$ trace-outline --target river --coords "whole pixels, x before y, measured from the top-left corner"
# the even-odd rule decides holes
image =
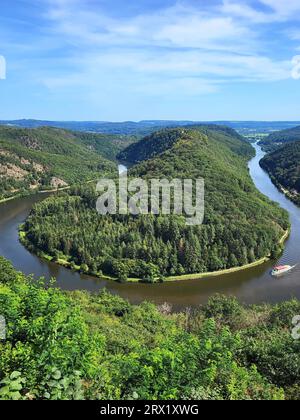
[[[269,273],[276,262],[272,261],[244,271],[208,279],[183,281],[153,285],[128,283],[124,284],[102,280],[70,271],[53,263],[43,261],[28,252],[18,241],[18,227],[26,218],[33,204],[45,198],[42,194],[14,200],[0,204],[0,254],[12,262],[17,269],[27,274],[32,274],[36,277],[42,276],[48,279],[54,276],[57,280],[57,285],[64,290],[71,290],[82,289],[95,292],[105,288],[114,294],[118,294],[136,304],[147,299],[158,304],[168,302],[173,305],[174,311],[188,307],[194,307],[205,302],[212,294],[219,293],[236,296],[240,301],[247,303],[278,302],[294,297],[300,298],[300,265],[292,273],[280,278],[272,278]],[[255,146],[257,154],[249,163],[250,173],[258,189],[271,199],[277,202],[289,212],[292,226],[292,232],[282,256],[279,260],[280,263],[297,264],[300,260],[300,209],[285,197],[272,183],[269,177],[259,166],[259,161],[264,155],[259,146]],[[123,166],[119,171],[125,171]]]

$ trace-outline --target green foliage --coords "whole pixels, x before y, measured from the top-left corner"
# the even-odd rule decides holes
[[[66,377],[62,377],[62,374],[59,369],[53,368],[51,372],[39,383],[38,388],[35,392],[35,397],[43,396],[45,400],[84,400],[84,389],[83,384],[81,380],[81,373],[76,371],[70,376]]]
[[[24,378],[21,377],[21,373],[16,371],[11,373],[8,377],[4,378],[0,383],[0,400],[20,400],[22,399],[22,395],[21,393],[24,387],[25,382],[26,382]]]
[[[152,134],[137,143],[134,143],[119,154],[119,158],[125,161],[135,163],[152,158],[162,153],[173,146],[183,135],[187,131],[184,129],[167,129],[169,130],[164,130]]]
[[[275,305],[272,309],[272,311],[270,317],[270,325],[275,327],[279,327],[283,328],[290,323],[294,316],[300,314],[300,303],[297,299],[293,299],[293,300],[277,305]]]
[[[237,132],[230,128],[216,125],[196,125],[194,126],[169,129],[165,129],[151,134],[140,141],[131,145],[121,152],[118,158],[127,162],[136,163],[156,157],[171,148],[180,140],[189,140],[193,137],[201,135],[204,142],[207,143],[208,139],[206,138],[217,140],[238,155],[251,157],[253,154],[253,150],[251,146],[245,142],[243,138],[239,136]]]
[[[121,151],[137,141],[137,139],[135,136],[115,135],[86,133],[84,132],[71,132],[85,148],[86,147],[92,151],[93,151],[105,158],[112,161],[116,160],[117,155],[119,155]]]
[[[271,152],[275,150],[288,143],[290,143],[300,141],[300,126],[295,127],[284,130],[278,131],[276,131],[265,138],[259,142],[263,149],[269,152]]]
[[[166,130],[153,135],[127,150],[131,155],[133,148],[139,157],[156,156],[152,159],[142,162],[130,170],[129,175],[133,177],[139,176],[147,180],[154,178],[205,179],[205,214],[204,223],[200,226],[187,226],[183,216],[142,215],[134,217],[129,215],[101,216],[96,213],[96,197],[93,190],[78,188],[58,197],[52,197],[34,207],[25,225],[26,237],[25,243],[31,251],[44,253],[56,259],[60,256],[69,262],[89,269],[90,274],[104,273],[124,282],[129,278],[138,278],[148,283],[159,281],[162,277],[222,270],[251,263],[263,257],[278,254],[279,250],[278,243],[289,224],[286,212],[257,192],[249,175],[246,162],[253,152],[252,147],[241,139],[226,132],[201,128],[192,130],[182,129]],[[145,155],[140,154],[143,148]]]
[[[233,327],[236,323],[240,321],[243,315],[243,310],[241,306],[235,298],[231,297],[224,299],[224,297],[220,295],[216,295],[215,297],[211,298],[205,307],[205,312],[204,310],[205,317],[214,319],[220,323]]]
[[[263,169],[265,169],[270,175],[273,182],[278,186],[282,186],[290,191],[290,197],[300,205],[300,169],[299,165],[300,157],[300,140],[286,145],[265,156],[260,163]]]
[[[14,399],[72,400],[87,399],[129,399],[170,400],[174,399],[235,400],[280,400],[285,398],[298,399],[300,377],[299,342],[294,341],[288,331],[290,326],[289,314],[300,307],[297,301],[276,306],[244,307],[233,299],[219,296],[214,298],[205,306],[193,312],[165,315],[149,302],[134,306],[117,296],[113,296],[105,291],[93,295],[83,292],[66,293],[44,285],[44,281],[34,282],[29,278],[15,272],[15,279],[11,277],[13,270],[5,260],[0,259],[0,308],[7,321],[7,340],[0,342],[0,398],[5,400]],[[285,313],[280,322],[276,322],[276,314]],[[241,318],[244,324],[238,326]]]
[[[116,165],[106,159],[114,160],[116,155],[121,149],[122,140],[114,137],[72,132],[64,130],[46,127],[35,129],[25,129],[0,126],[0,199],[40,189],[51,189],[51,181],[53,177],[57,178],[70,185],[76,183],[97,179],[100,173],[112,173],[116,171]],[[124,140],[124,147],[131,143]],[[11,170],[7,174],[7,168]]]

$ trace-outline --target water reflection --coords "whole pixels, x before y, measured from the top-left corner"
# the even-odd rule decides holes
[[[289,211],[292,225],[292,232],[285,249],[283,256],[277,261],[272,261],[257,267],[244,271],[214,278],[167,283],[160,285],[132,284],[120,284],[93,278],[89,276],[83,276],[49,262],[45,262],[28,252],[18,241],[18,225],[24,221],[34,203],[45,198],[38,195],[8,202],[0,205],[0,254],[11,260],[16,268],[28,274],[34,273],[36,277],[43,276],[48,279],[55,277],[59,286],[63,289],[68,290],[84,289],[95,292],[105,287],[111,292],[127,298],[133,303],[139,303],[144,300],[149,300],[159,304],[167,301],[173,304],[174,309],[181,309],[187,306],[193,307],[205,302],[213,293],[220,293],[237,296],[241,301],[248,303],[276,302],[288,299],[294,296],[300,298],[300,265],[291,273],[281,278],[272,278],[269,274],[275,264],[287,264],[294,265],[300,261],[300,210],[274,187],[268,176],[259,166],[259,161],[264,155],[260,148],[256,146],[257,155],[249,164],[250,173],[258,189],[273,200],[277,202],[284,208]]]

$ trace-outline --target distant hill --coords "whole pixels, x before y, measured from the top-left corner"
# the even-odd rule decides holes
[[[216,124],[230,127],[238,131],[243,135],[250,135],[258,132],[267,134],[276,131],[294,127],[300,124],[300,122],[287,122],[241,121],[216,121],[212,122],[200,121],[191,121],[183,120],[179,121],[173,120],[149,120],[136,122],[132,121],[118,122],[94,121],[54,121],[27,119],[10,121],[4,120],[0,122],[3,126],[5,124],[15,125],[19,127],[30,128],[37,128],[42,126],[46,126],[62,128],[70,130],[119,135],[140,136],[145,136],[164,128],[171,128],[181,126],[189,126],[197,124]]]
[[[262,140],[261,140],[259,144],[263,147],[263,149],[270,152],[288,143],[299,141],[300,141],[300,126],[297,126],[292,128],[276,132],[271,134],[267,137]]]
[[[136,163],[140,162],[144,160],[150,159],[158,155],[174,145],[184,132],[184,129],[167,129],[152,134],[148,136],[140,141],[130,146],[118,155],[118,158],[121,160],[132,163]]]
[[[73,132],[47,127],[35,129],[29,129],[10,127],[0,127],[0,199],[8,197],[28,191],[61,187],[97,178],[101,172],[114,172],[116,165],[105,158],[120,150],[118,143],[104,137]]]
[[[115,135],[95,133],[81,132],[77,132],[71,131],[72,135],[77,139],[79,143],[86,147],[90,150],[95,152],[99,154],[103,157],[109,160],[116,161],[118,154],[123,150],[132,144],[138,141],[139,137],[131,136],[119,135]]]
[[[104,217],[96,213],[96,203],[97,197],[94,190],[80,189],[68,191],[67,195],[53,197],[35,206],[26,223],[26,244],[31,251],[63,260],[73,267],[82,267],[84,272],[100,276],[104,273],[123,281],[133,277],[146,282],[161,281],[164,276],[169,276],[217,271],[250,263],[270,255],[276,256],[280,250],[279,241],[289,224],[287,213],[257,191],[249,174],[247,162],[255,154],[252,146],[236,134],[220,127],[195,129],[180,128],[159,131],[127,149],[122,155],[134,162],[143,160],[129,170],[128,177],[140,177],[147,181],[151,179],[192,179],[205,178],[205,207],[204,224],[195,226],[186,226],[185,215],[108,215]],[[77,222],[75,230],[73,227],[75,214]]]
[[[162,126],[167,126],[169,123],[158,122],[130,122],[132,121],[124,122],[116,122],[78,121],[68,121],[26,120],[0,121],[0,124],[4,125],[4,124],[27,128],[36,128],[46,126],[67,129],[67,130],[107,134],[118,135],[122,136],[133,135],[144,136],[158,129]]]
[[[251,153],[252,149],[236,131],[228,127],[213,125],[196,125],[189,127],[183,127],[171,129],[165,129],[154,133],[146,137],[138,142],[131,145],[122,151],[118,156],[119,159],[127,162],[136,163],[155,157],[171,147],[182,137],[188,134],[190,130],[194,130],[211,137],[212,133],[228,146],[232,150],[239,154],[244,154]]]
[[[281,186],[290,191],[289,194],[299,205],[300,203],[300,141],[296,141],[288,144],[265,156],[260,165],[269,173],[273,181],[276,185]]]

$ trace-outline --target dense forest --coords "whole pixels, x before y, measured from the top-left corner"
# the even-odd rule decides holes
[[[135,307],[119,297],[111,295],[105,291],[94,295],[79,291],[65,293],[42,280],[38,281],[15,271],[7,261],[0,257],[0,315],[6,319],[6,337],[0,341],[0,400],[124,400],[128,399],[165,400],[179,399],[193,400],[267,400],[300,399],[300,342],[291,337],[291,320],[300,310],[300,302],[296,300],[272,306],[267,305],[248,307],[242,306],[233,298],[214,296],[204,307],[175,314],[167,304],[157,307],[147,302]]]
[[[253,150],[236,131],[228,127],[213,125],[194,125],[196,126],[168,129],[162,130],[151,134],[140,141],[132,144],[119,153],[118,158],[126,162],[135,163],[150,159],[171,148],[184,135],[192,130],[210,136],[213,134],[221,143],[229,147],[233,151],[239,155],[250,158],[253,154]]]
[[[265,151],[270,152],[271,152],[288,143],[290,143],[300,141],[300,126],[295,127],[284,130],[275,132],[266,137],[262,140],[259,143]]]
[[[96,211],[96,194],[93,187],[87,188],[74,188],[67,192],[50,198],[35,206],[22,229],[21,236],[22,240],[30,250],[71,267],[96,276],[109,275],[121,281],[134,278],[146,282],[163,281],[164,277],[215,271],[245,265],[267,256],[276,257],[281,251],[279,241],[289,226],[287,213],[258,192],[251,179],[247,167],[247,161],[254,153],[252,147],[236,134],[232,135],[228,130],[203,128],[189,129],[179,129],[159,131],[156,136],[151,136],[134,146],[138,152],[144,143],[145,159],[150,155],[151,159],[146,160],[135,166],[128,172],[130,177],[157,178],[205,178],[205,214],[204,223],[199,226],[187,226],[184,215],[132,215],[99,216]],[[130,146],[130,156],[136,156],[134,149]]]
[[[265,169],[269,174],[273,182],[279,187],[283,187],[289,191],[289,195],[296,203],[300,205],[300,140],[286,145],[265,156],[260,163],[263,169]]]
[[[45,127],[34,129],[27,129],[11,127],[0,127],[0,200],[20,193],[42,189],[61,187],[99,178],[99,173],[113,173],[116,169],[116,164],[109,161],[115,161],[117,153],[137,139],[132,138],[68,131],[60,129]]]

